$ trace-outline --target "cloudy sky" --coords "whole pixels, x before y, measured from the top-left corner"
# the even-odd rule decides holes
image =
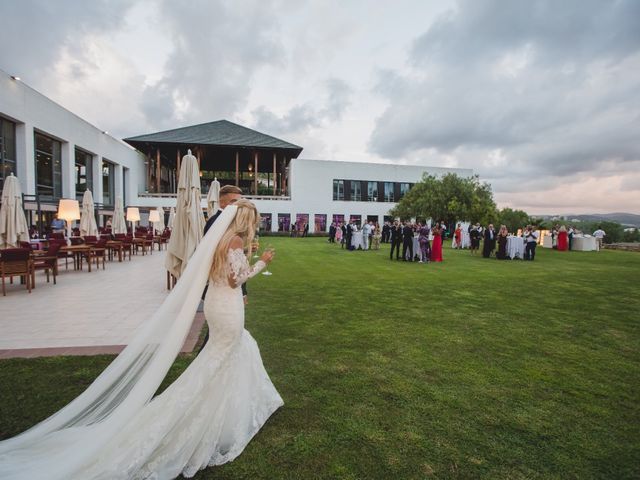
[[[372,1],[228,0],[0,0],[1,44],[0,67],[87,120],[119,138],[225,118],[304,146],[303,158],[383,162],[471,168],[492,185],[498,205],[524,209],[530,213],[579,213],[626,211],[640,214],[640,0],[418,0]]]

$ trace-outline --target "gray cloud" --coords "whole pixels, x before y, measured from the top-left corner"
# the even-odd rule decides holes
[[[597,175],[598,166],[605,163],[616,172],[632,171],[632,166],[640,157],[637,133],[640,127],[640,1],[603,2],[597,1],[529,1],[459,0],[456,9],[444,15],[413,43],[408,60],[409,73],[402,75],[386,71],[378,72],[377,92],[388,100],[388,107],[377,121],[369,143],[370,151],[387,158],[417,158],[422,152],[432,159],[456,157],[459,165],[473,168],[492,183],[498,192],[520,189],[535,177],[535,181],[554,185],[577,173]],[[495,151],[500,151],[501,160],[496,162]]]

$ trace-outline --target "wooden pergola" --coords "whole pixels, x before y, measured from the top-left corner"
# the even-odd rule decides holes
[[[241,188],[247,195],[288,195],[288,167],[291,160],[297,158],[302,151],[301,147],[225,120],[128,138],[123,140],[147,156],[147,189],[150,193],[165,194],[176,194],[181,159],[189,148],[199,161],[204,193],[209,183],[215,176],[222,185],[233,184]]]

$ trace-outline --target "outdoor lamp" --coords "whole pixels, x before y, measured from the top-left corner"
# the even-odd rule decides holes
[[[149,223],[154,224],[160,221],[160,215],[158,211],[156,210],[151,210],[149,214],[149,220],[148,218]],[[155,225],[152,225],[154,230],[155,230]]]
[[[135,222],[139,221],[140,217],[139,208],[135,207],[128,207],[127,209],[126,220],[131,222],[132,224],[132,236],[135,237]]]
[[[69,199],[59,199],[58,218],[66,221],[67,225],[67,232],[68,242],[70,243],[72,224],[73,221],[80,219],[80,214],[79,203],[77,200]]]

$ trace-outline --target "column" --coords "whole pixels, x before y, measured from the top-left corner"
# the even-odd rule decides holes
[[[275,197],[276,193],[277,178],[276,173],[276,154],[274,151],[273,156],[273,194]]]
[[[160,151],[158,147],[156,150],[156,193],[160,193],[161,192],[160,185]]]
[[[98,155],[94,155],[92,168],[93,172],[93,195],[95,203],[103,203],[103,187],[102,164],[102,157]]]
[[[124,199],[123,178],[124,173],[123,172],[123,166],[120,164],[115,164],[114,167],[114,206],[115,204],[115,200],[119,197]]]
[[[35,151],[34,146],[34,136],[33,125],[24,123],[16,123],[16,173],[23,193],[27,195],[35,195],[37,190],[36,185]]]
[[[254,157],[255,161],[254,162],[254,195],[258,195],[258,170],[259,172],[258,163],[258,152],[255,152]]]
[[[176,182],[179,183],[179,179],[181,164],[181,154],[180,149],[177,149],[176,154],[176,166],[177,164],[176,173]],[[176,185],[173,193],[177,193],[177,185]]]
[[[62,194],[63,198],[75,199],[76,195],[75,188],[76,188],[75,179],[75,145],[70,142],[61,142],[61,162],[62,184]]]
[[[236,163],[235,178],[235,186],[239,186],[239,152],[236,151],[235,158]]]

